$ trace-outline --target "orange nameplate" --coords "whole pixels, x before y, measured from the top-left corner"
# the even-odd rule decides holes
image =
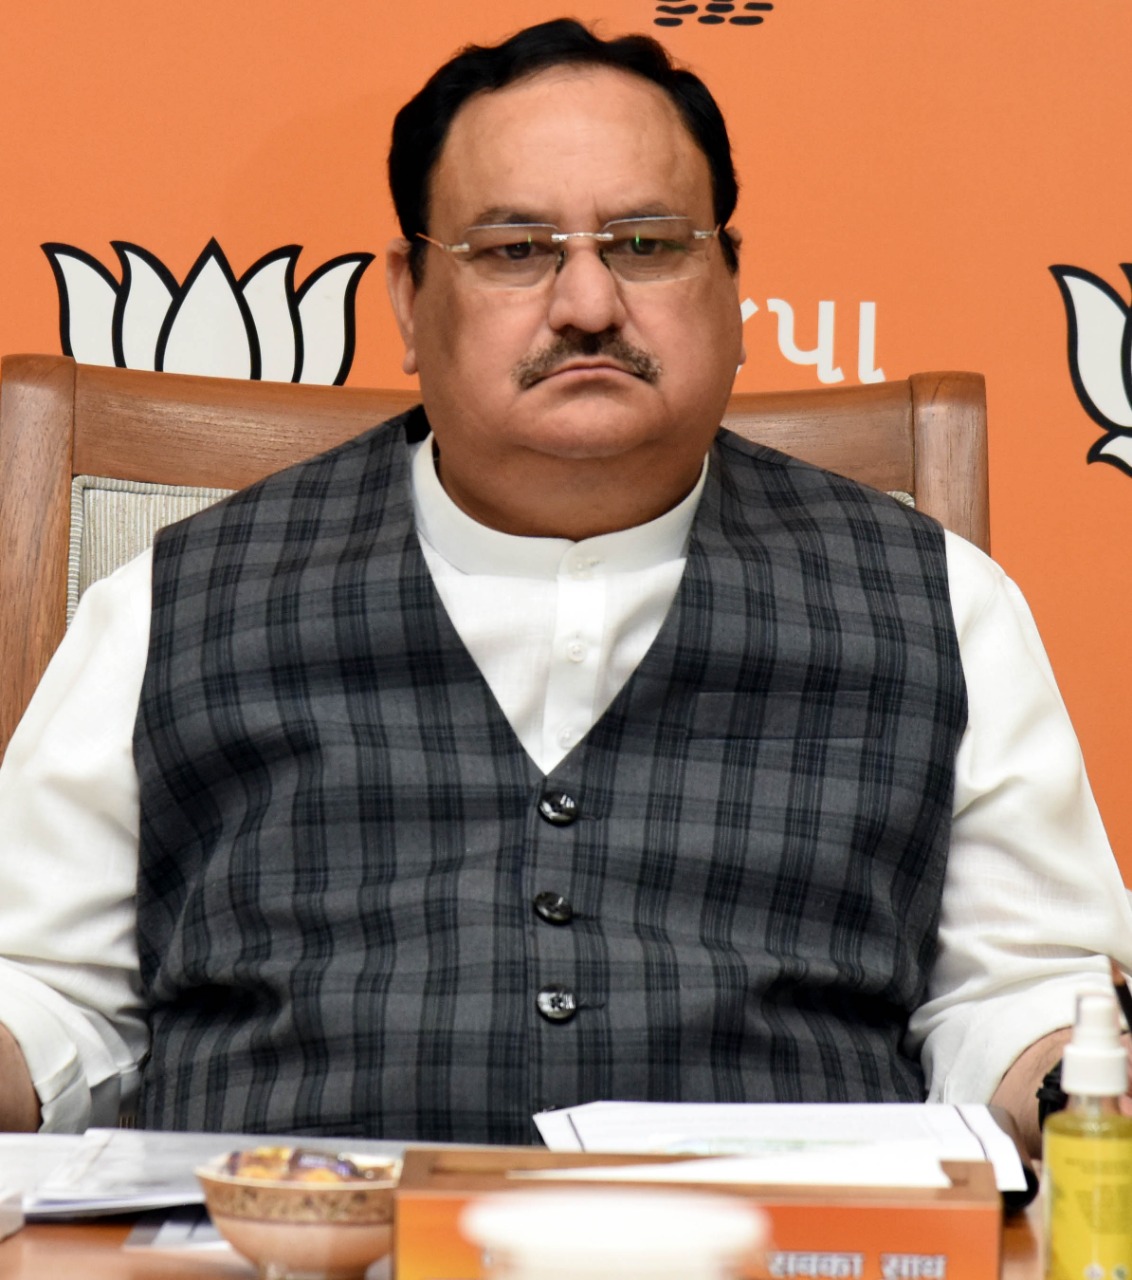
[[[764,1209],[771,1221],[771,1245],[749,1268],[748,1280],[999,1280],[1003,1210],[991,1166],[984,1162],[943,1162],[953,1184],[945,1189],[863,1188],[685,1183],[647,1184],[683,1188],[691,1194],[739,1195]],[[690,1157],[672,1156],[549,1152],[539,1148],[408,1148],[396,1200],[396,1280],[483,1280],[480,1254],[457,1230],[461,1209],[477,1195],[522,1189],[594,1186],[602,1183],[513,1177],[514,1171],[679,1162]]]

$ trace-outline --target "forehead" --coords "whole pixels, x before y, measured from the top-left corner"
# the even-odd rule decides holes
[[[480,93],[466,103],[453,120],[430,183],[430,224],[452,231],[488,216],[522,216],[563,223],[576,218],[599,219],[649,212],[684,213],[701,221],[712,213],[711,183],[708,163],[667,94],[655,84],[636,75],[604,67],[554,67],[497,91]]]

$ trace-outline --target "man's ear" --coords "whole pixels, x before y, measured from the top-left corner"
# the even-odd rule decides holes
[[[732,225],[727,227],[726,231],[731,240],[737,256],[741,247],[743,236],[742,232],[739,228]],[[745,364],[748,358],[745,346],[745,327],[740,317],[740,331],[741,335],[739,369]],[[739,297],[739,275],[737,270],[734,277],[735,281],[737,301]]]
[[[403,371],[409,376],[417,373],[414,330],[414,306],[416,290],[409,264],[410,245],[406,239],[398,237],[390,242],[386,251],[386,280],[388,294],[405,349],[402,363]]]

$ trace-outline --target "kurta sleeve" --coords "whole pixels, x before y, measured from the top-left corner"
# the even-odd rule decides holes
[[[115,1124],[121,1107],[129,1108],[148,1037],[140,1003],[135,928],[135,896],[138,850],[138,789],[131,741],[148,644],[151,558],[148,552],[85,593],[77,614],[11,741],[0,772],[0,1018],[20,1043],[41,1101],[44,1130],[78,1131],[90,1124]]]
[[[1132,964],[1132,911],[1087,779],[1081,752],[1030,612],[1017,586],[984,553],[949,533],[947,547],[951,594],[969,700],[969,723],[957,754],[953,828],[942,906],[939,951],[925,1003],[912,1015],[909,1047],[921,1050],[932,1101],[985,1103],[1020,1052],[1048,1032],[1073,1024],[1076,994],[1088,989],[1110,989],[1107,954],[1127,967]]]

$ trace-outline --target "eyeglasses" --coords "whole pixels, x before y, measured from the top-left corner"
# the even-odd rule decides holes
[[[454,256],[467,265],[483,285],[495,287],[532,287],[562,268],[570,240],[593,240],[603,263],[622,281],[633,283],[667,281],[691,276],[703,268],[709,242],[718,237],[720,229],[697,230],[688,218],[668,216],[610,220],[600,230],[564,232],[551,224],[498,224],[467,227],[461,242],[447,245],[419,232],[420,239]]]

